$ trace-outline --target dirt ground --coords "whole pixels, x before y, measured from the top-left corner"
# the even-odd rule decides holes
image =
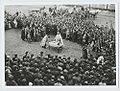
[[[28,52],[29,50],[30,54],[34,54],[36,56],[42,51],[46,54],[44,55],[50,54],[62,56],[65,55],[67,57],[71,57],[72,59],[75,58],[79,59],[82,55],[82,50],[81,46],[76,43],[70,42],[72,41],[64,40],[63,39],[64,45],[64,47],[61,53],[57,53],[57,51],[56,50],[52,48],[49,50],[50,49],[45,49],[40,46],[40,42],[35,42],[29,43],[25,41],[21,40],[20,35],[20,30],[12,29],[11,30],[7,30],[5,33],[5,52],[9,55],[13,57],[15,53],[19,54],[20,59],[24,54],[27,50]],[[52,39],[54,38],[52,35]]]
[[[20,30],[14,29],[9,30],[5,31],[5,52],[12,57],[13,55],[14,57],[14,54],[18,53],[20,58],[24,55],[25,51],[29,51],[30,53],[35,55],[36,56],[42,51],[46,54],[44,55],[51,53],[49,54],[64,56],[62,55],[66,55],[66,57],[71,57],[72,59],[75,58],[79,59],[82,55],[82,47],[76,43],[71,42],[71,41],[66,40],[62,40],[64,41],[64,48],[61,53],[57,53],[54,49],[48,50],[50,49],[44,49],[40,46],[40,42],[35,42],[29,43],[21,40],[20,35]],[[112,23],[114,28],[115,26],[115,13],[113,12],[102,11],[97,17],[94,21],[95,23],[96,24],[102,26],[100,25],[105,25],[106,23],[107,21],[109,25]]]

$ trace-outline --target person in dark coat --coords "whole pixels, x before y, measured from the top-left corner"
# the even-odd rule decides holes
[[[24,59],[30,57],[28,55],[28,51],[26,51],[24,56],[23,57],[23,61]]]
[[[31,39],[33,42],[34,38],[34,29],[31,29],[30,36],[31,34]]]
[[[15,63],[15,61],[19,63],[20,61],[20,59],[19,59],[17,54],[15,54],[15,56],[11,59],[14,61]]]
[[[15,78],[11,75],[10,75],[8,80],[6,81],[6,85],[9,86],[17,86],[18,85],[14,79]]]
[[[88,44],[89,37],[87,33],[86,34],[85,40],[86,40],[85,44]]]
[[[85,46],[84,45],[82,52],[83,50],[83,56],[81,56],[85,59],[87,59],[87,50]]]
[[[24,27],[21,31],[21,39],[24,40],[25,40],[25,31]]]

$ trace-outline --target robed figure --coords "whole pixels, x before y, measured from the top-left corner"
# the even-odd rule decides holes
[[[47,48],[48,46],[49,40],[48,42],[49,38],[48,35],[45,35],[42,40],[40,44],[43,48]]]
[[[24,40],[25,40],[25,35],[26,37],[25,33],[26,35],[24,27],[21,31],[21,39]]]
[[[17,28],[17,22],[15,18],[13,22],[14,22],[14,27]]]
[[[55,37],[55,41],[59,44],[57,45],[63,46],[64,45],[62,37],[60,33],[58,31],[56,36]]]
[[[83,59],[87,59],[88,58],[87,55],[88,55],[87,52],[87,48],[84,46],[82,50],[82,52],[83,56],[82,54]]]

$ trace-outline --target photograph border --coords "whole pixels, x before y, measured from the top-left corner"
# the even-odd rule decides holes
[[[77,2],[68,2],[70,3],[66,2],[12,2],[6,3],[4,2],[2,6],[2,16],[1,14],[2,20],[1,22],[2,26],[2,33],[0,34],[3,34],[2,39],[3,37],[2,44],[0,41],[0,45],[1,43],[3,47],[2,48],[4,49],[0,49],[0,50],[2,53],[1,58],[2,56],[2,67],[1,65],[2,69],[2,74],[3,72],[2,77],[2,87],[9,88],[57,88],[55,87],[60,88],[112,88],[110,87],[114,88],[118,88],[119,86],[119,76],[118,71],[119,71],[118,67],[119,63],[118,60],[119,62],[119,55],[118,57],[119,53],[118,55],[119,51],[119,47],[118,49],[119,45],[118,46],[119,42],[119,36],[118,21],[118,2],[104,2],[104,3],[100,1],[98,2],[79,2],[75,1]],[[5,37],[4,22],[4,14],[5,6],[8,5],[60,5],[63,4],[75,4],[73,5],[77,4],[75,5],[84,4],[115,4],[115,28],[116,34],[115,32],[116,38],[115,36],[116,41],[115,39],[116,45],[116,85],[114,86],[108,86],[110,85],[104,86],[99,86],[95,85],[89,86],[6,86],[5,83],[5,68],[4,70],[5,64],[5,60],[4,56],[5,52]]]

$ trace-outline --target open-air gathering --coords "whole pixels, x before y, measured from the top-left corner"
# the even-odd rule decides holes
[[[115,34],[116,33],[115,26],[115,4],[83,4],[79,5],[6,5],[5,7],[4,16],[5,38],[5,85],[10,86],[76,86],[93,85],[97,85],[101,86],[106,85],[116,85],[116,67]]]

